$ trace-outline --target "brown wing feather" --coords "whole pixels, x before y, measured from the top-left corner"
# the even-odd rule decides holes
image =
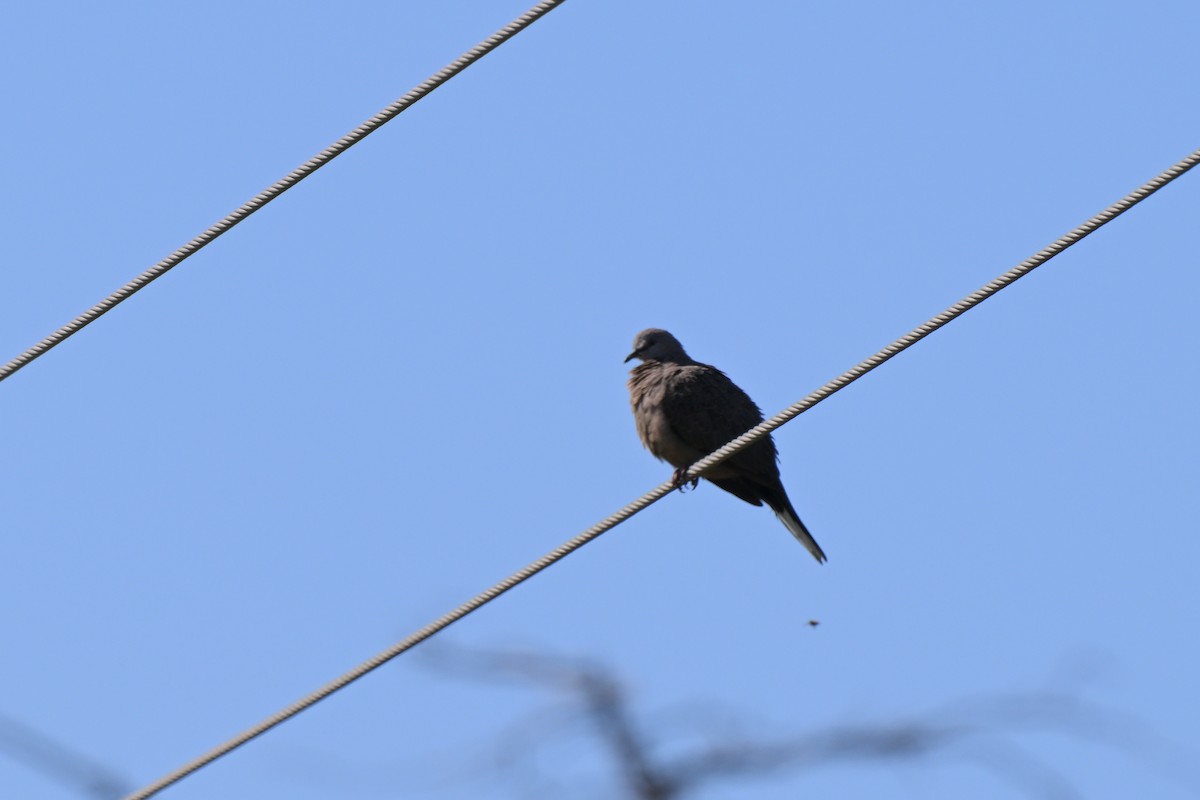
[[[717,479],[707,478],[710,482],[725,491],[754,506],[762,506],[764,502],[761,498],[762,490],[760,485],[744,478],[734,477]]]
[[[670,377],[670,384],[663,396],[663,410],[671,426],[682,439],[701,453],[708,454],[762,422],[763,418],[761,411],[748,395],[719,370],[709,365],[695,364],[676,369]],[[767,437],[729,459],[727,463],[749,477],[770,479],[778,476],[776,448],[771,438]]]

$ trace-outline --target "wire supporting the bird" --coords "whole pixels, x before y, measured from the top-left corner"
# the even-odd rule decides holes
[[[1199,149],[1022,262],[779,413],[695,463],[689,470],[688,477],[697,477],[708,468],[733,455],[861,377],[1051,259],[1162,188],[1200,163]],[[671,482],[665,482],[543,556],[305,697],[218,746],[152,784],[128,796],[123,800],[143,800],[266,732],[374,670],[510,590],[669,494],[675,488]]]
[[[239,207],[190,241],[34,345],[0,367],[1,382],[70,337],[196,253],[273,200],[327,164],[506,41],[567,0],[547,0],[537,4],[447,65],[429,78]]]

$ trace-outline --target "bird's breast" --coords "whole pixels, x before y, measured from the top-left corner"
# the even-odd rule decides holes
[[[676,467],[686,467],[704,455],[682,441],[658,406],[648,406],[634,411],[639,437],[646,448],[656,457],[667,462]]]

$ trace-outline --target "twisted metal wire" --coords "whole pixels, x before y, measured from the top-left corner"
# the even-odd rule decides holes
[[[1187,157],[1040,251],[784,410],[694,464],[688,471],[688,477],[699,477],[703,471],[745,448],[906,349],[1079,241],[1200,163],[1200,149]],[[147,787],[128,796],[123,800],[143,800],[253,739],[369,673],[513,588],[669,494],[674,488],[673,482],[666,482],[566,542],[545,555],[324,686]]]
[[[688,473],[689,478],[698,477],[703,471],[733,455],[882,364],[1067,249],[1162,188],[1200,163],[1200,150],[1197,150],[1022,262],[816,390],[786,409],[692,465]]]
[[[0,367],[0,381],[4,380],[109,311],[228,231],[258,210],[400,114],[440,86],[566,0],[548,0],[537,4],[472,48],[404,95],[242,205],[180,248],[115,291],[98,303]]]

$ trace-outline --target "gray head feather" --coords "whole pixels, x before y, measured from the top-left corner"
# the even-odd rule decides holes
[[[678,340],[670,333],[661,329],[651,328],[642,331],[635,338],[632,352],[625,358],[626,362],[636,358],[642,361],[655,361],[667,363],[686,364],[694,363],[687,354]]]

